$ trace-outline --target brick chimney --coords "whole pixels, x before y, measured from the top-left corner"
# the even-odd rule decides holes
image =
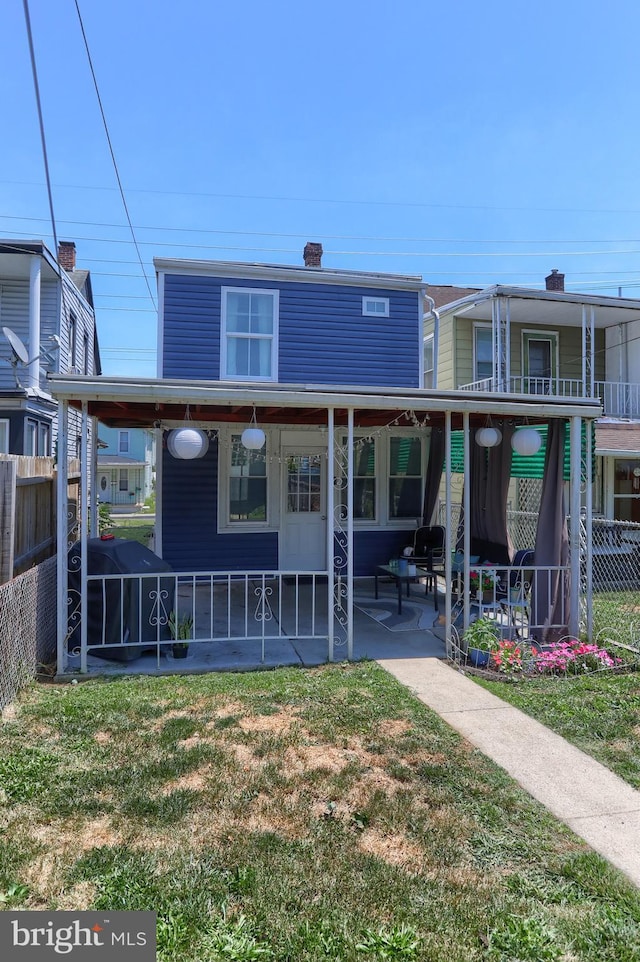
[[[67,271],[74,271],[76,268],[76,247],[75,242],[60,241],[58,247],[58,261],[61,267]]]
[[[546,290],[549,291],[564,292],[564,287],[565,275],[556,269],[552,269],[550,274],[545,278]]]
[[[321,243],[307,242],[304,248],[303,254],[305,267],[314,268],[321,268],[321,260],[323,252],[323,248]]]

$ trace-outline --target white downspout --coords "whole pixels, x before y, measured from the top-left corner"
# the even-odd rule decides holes
[[[429,313],[434,319],[433,355],[433,371],[432,388],[437,389],[438,367],[439,331],[440,323],[440,315],[436,308],[434,299],[424,292],[424,297],[429,305]],[[424,329],[423,331],[422,343],[424,344]]]
[[[40,350],[40,326],[41,304],[41,259],[39,255],[33,255],[30,260],[29,297],[29,353],[28,376],[28,387],[37,390],[40,385],[40,364],[39,360]]]
[[[329,408],[327,412],[327,546],[327,558],[326,562],[327,572],[327,602],[328,624],[328,662],[334,662],[334,639],[335,625],[334,602],[335,580],[334,558],[335,552],[334,542],[335,536],[334,526],[335,514],[335,486],[334,482],[335,466],[334,437],[334,408]]]
[[[353,498],[354,488],[354,408],[348,408],[347,475],[347,657],[350,662],[353,657],[353,586],[354,552]]]

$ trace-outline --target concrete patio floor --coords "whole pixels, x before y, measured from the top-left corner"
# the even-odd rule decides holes
[[[244,671],[289,666],[309,667],[327,663],[329,659],[327,639],[296,637],[308,633],[304,617],[300,617],[296,632],[294,611],[284,607],[280,624],[281,637],[264,639],[264,660],[262,659],[262,639],[237,637],[230,640],[190,642],[187,658],[173,658],[171,642],[162,643],[159,658],[156,647],[129,661],[118,661],[88,654],[88,670],[90,675],[172,674],[201,673],[216,671]],[[354,620],[353,660],[445,658],[445,644],[427,627],[392,631],[355,605]],[[436,616],[432,595],[426,595],[422,584],[411,586],[410,599],[403,593],[403,609],[407,612],[407,604],[420,610],[420,625],[432,626]],[[375,604],[373,577],[355,580],[354,595],[356,602]],[[388,606],[390,612],[396,612],[397,593],[393,584],[381,581],[379,588],[379,601]],[[319,586],[316,592],[316,618],[326,626],[326,586]],[[337,662],[347,660],[346,643],[336,632],[333,660]],[[69,657],[69,672],[79,671],[80,661],[78,654]],[[208,612],[202,612],[204,621],[208,621]]]

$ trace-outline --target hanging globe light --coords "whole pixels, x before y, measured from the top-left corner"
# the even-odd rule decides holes
[[[170,431],[167,440],[167,445],[169,452],[174,458],[186,460],[190,460],[201,458],[206,454],[209,444],[209,440],[207,434],[202,430],[191,428],[181,428]]]
[[[244,447],[249,450],[259,450],[264,446],[266,438],[265,433],[262,429],[257,426],[255,406],[254,406],[251,419],[250,426],[243,431],[241,437],[241,442]]]
[[[263,430],[257,427],[248,427],[242,433],[241,438],[241,442],[244,447],[250,450],[259,450],[264,446],[266,438]]]
[[[482,447],[491,448],[497,446],[502,441],[502,434],[499,429],[492,427],[487,427],[477,430],[475,439],[477,444]]]
[[[511,442],[511,446],[516,453],[522,456],[530,456],[534,455],[539,451],[542,444],[542,438],[539,432],[532,428],[522,428],[514,432]]]

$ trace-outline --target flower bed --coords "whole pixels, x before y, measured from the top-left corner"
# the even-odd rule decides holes
[[[535,655],[534,664],[535,670],[540,673],[563,674],[580,674],[605,668],[612,668],[622,663],[621,659],[613,656],[607,651],[596,644],[584,642],[577,639],[564,639],[545,647]]]

